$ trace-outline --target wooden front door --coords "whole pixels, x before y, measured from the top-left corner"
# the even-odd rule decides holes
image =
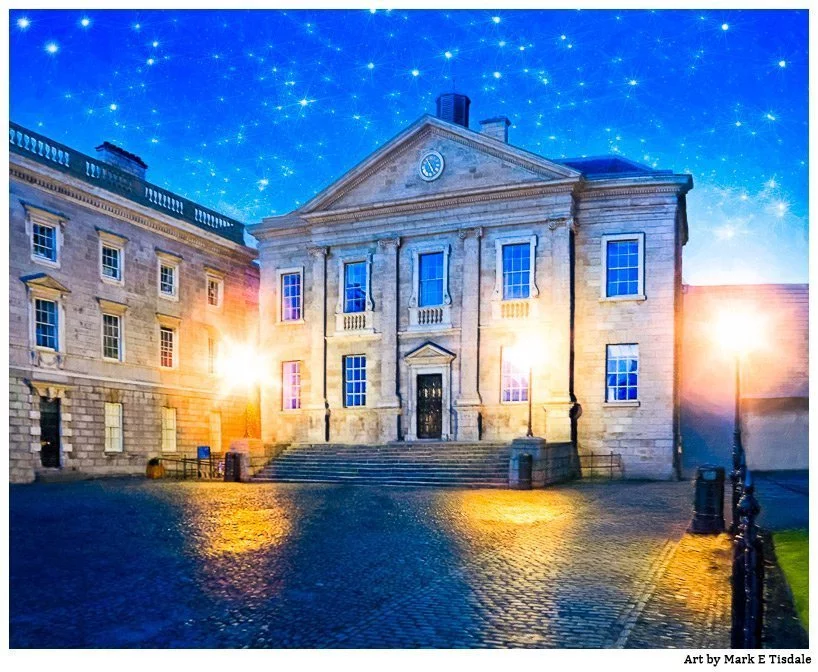
[[[417,379],[417,438],[422,439],[440,439],[442,435],[442,415],[443,411],[442,404],[443,393],[442,382],[442,374],[418,374]]]
[[[40,397],[40,429],[41,451],[41,463],[43,467],[57,468],[61,467],[60,458],[60,399],[47,399]]]

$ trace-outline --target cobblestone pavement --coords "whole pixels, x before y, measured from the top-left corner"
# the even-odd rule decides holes
[[[10,639],[12,647],[641,647],[723,645],[729,568],[723,538],[682,538],[691,513],[690,483],[580,483],[537,491],[417,489],[308,484],[234,484],[101,480],[11,487]]]

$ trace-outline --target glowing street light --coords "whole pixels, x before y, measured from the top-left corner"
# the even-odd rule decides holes
[[[250,395],[255,387],[263,382],[269,369],[269,363],[252,344],[225,338],[215,364],[215,372],[223,384],[222,394],[226,396],[232,391],[238,389],[243,389],[247,396],[245,407],[245,438],[249,437]]]
[[[762,325],[757,317],[748,313],[735,310],[721,314],[715,324],[714,335],[721,347],[735,358],[734,436],[732,457],[733,469],[731,473],[732,491],[732,514],[731,531],[735,532],[738,524],[738,506],[746,472],[746,456],[743,448],[741,432],[741,361],[743,357],[760,347],[763,340]]]
[[[530,334],[521,334],[514,345],[506,349],[504,353],[518,370],[528,368],[528,383],[527,387],[528,407],[528,417],[526,437],[533,437],[532,423],[533,405],[533,367],[541,363],[544,358],[544,350],[545,344],[542,338],[537,338]]]

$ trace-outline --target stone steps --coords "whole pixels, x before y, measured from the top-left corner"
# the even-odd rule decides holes
[[[291,446],[254,476],[255,481],[365,483],[382,485],[507,487],[509,448],[507,444],[495,443],[414,442],[410,443],[393,443],[373,446],[328,444],[307,444]]]

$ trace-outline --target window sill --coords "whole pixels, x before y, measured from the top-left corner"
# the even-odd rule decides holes
[[[53,261],[43,257],[39,257],[35,255],[31,255],[31,260],[36,263],[55,269],[59,269],[61,265],[59,261]]]
[[[124,284],[123,279],[117,279],[107,276],[101,275],[100,277],[101,281],[107,284],[118,286],[123,286]]]
[[[628,401],[608,401],[604,402],[604,407],[609,408],[633,408],[640,407],[641,403],[639,400],[630,400]]]
[[[600,303],[609,302],[625,302],[630,301],[639,302],[646,301],[646,297],[643,293],[639,295],[629,295],[609,297],[600,297],[599,300]]]
[[[279,320],[278,324],[281,325],[302,325],[306,323],[305,319],[301,318],[302,319],[292,320]]]
[[[160,292],[158,295],[159,298],[165,300],[174,302],[178,302],[179,300],[178,295],[173,295],[165,294]]]
[[[125,362],[121,359],[119,359],[111,358],[103,356],[102,358],[104,362],[110,363],[121,364]]]
[[[123,456],[125,455],[124,451],[106,451],[108,450],[104,451],[104,456],[109,457],[114,457]]]

